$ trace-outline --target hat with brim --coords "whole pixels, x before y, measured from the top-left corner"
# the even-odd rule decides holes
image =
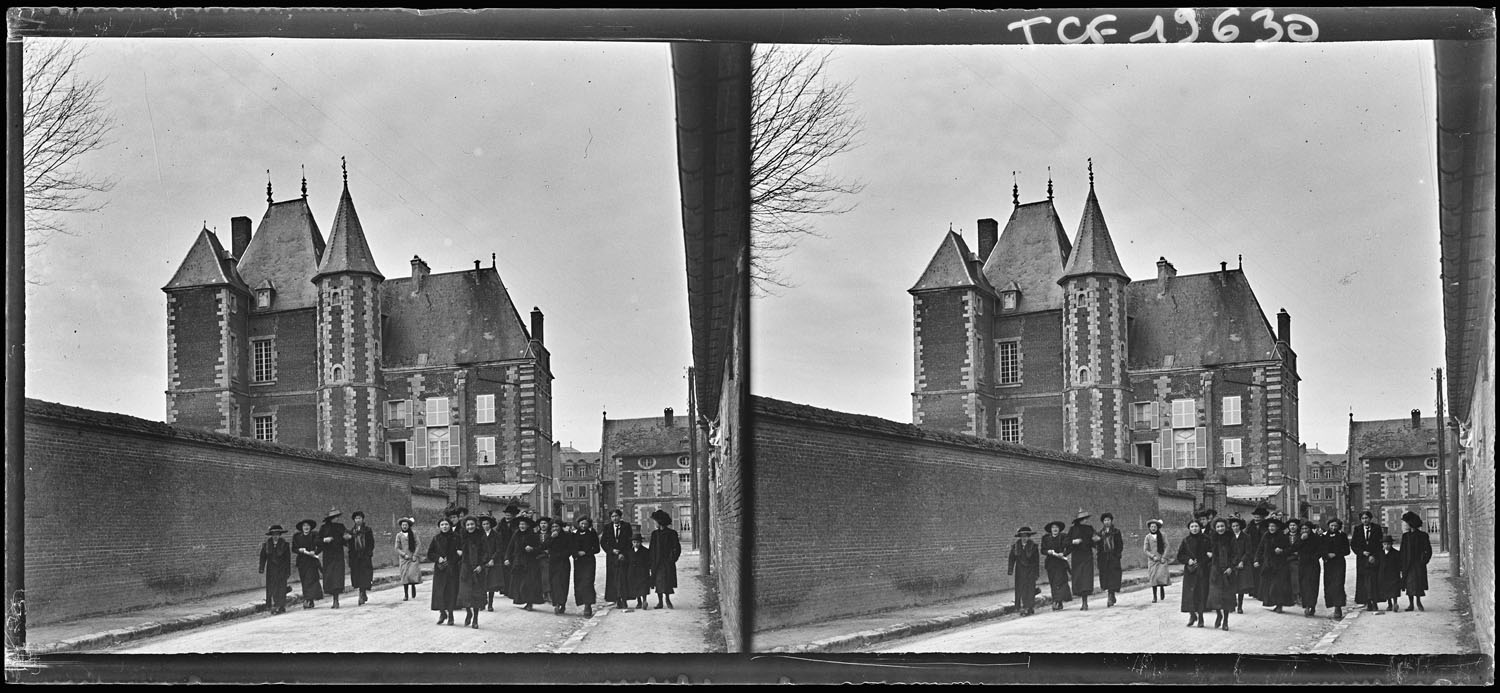
[[[582,516],[575,519],[574,524],[577,525],[580,523],[587,522],[591,528],[594,522],[590,517],[586,516]]]
[[[1263,518],[1269,516],[1270,512],[1266,507],[1263,506],[1255,508],[1252,512],[1252,516]]]
[[[1419,515],[1414,512],[1408,511],[1402,515],[1402,520],[1410,525],[1414,528],[1418,528],[1423,525],[1423,521]]]
[[[1386,544],[1394,544],[1396,540],[1392,535],[1387,535],[1383,537],[1382,542]]]
[[[1159,528],[1164,526],[1163,521],[1159,519],[1151,519],[1146,522],[1148,527],[1153,524],[1154,524]]]
[[[644,539],[641,535],[637,534],[632,536],[632,543],[643,543]]]
[[[481,525],[488,523],[492,526],[498,526],[498,520],[491,515],[487,514],[478,516],[478,520]]]
[[[398,526],[403,523],[407,524],[410,526],[415,526],[416,522],[414,518],[408,517],[398,518]]]
[[[537,523],[529,517],[524,515],[516,518],[518,525],[521,523],[525,523],[529,525],[533,525]]]
[[[1047,523],[1044,527],[1044,531],[1050,532],[1055,525],[1059,530],[1066,529],[1066,524],[1061,521],[1054,521]]]
[[[342,515],[341,511],[335,508],[327,513],[324,518],[325,522],[330,519],[332,519]]]
[[[1080,508],[1077,514],[1074,519],[1075,522],[1088,518],[1092,516],[1092,514],[1081,508]]]
[[[672,521],[671,515],[662,510],[658,509],[650,515],[651,519],[665,525],[670,525]]]
[[[511,514],[514,515],[519,513],[520,509],[515,505],[513,504],[506,507],[503,512],[507,514]]]
[[[278,524],[273,524],[266,533],[267,536],[284,534],[288,532],[280,525]]]
[[[1016,532],[1015,536],[1019,538],[1020,537],[1025,537],[1032,536],[1036,534],[1029,526],[1023,526]]]
[[[1274,525],[1279,529],[1284,526],[1285,523],[1275,518],[1269,518],[1266,522],[1267,526]]]
[[[296,523],[296,529],[301,530],[304,525],[308,525],[312,527],[312,528],[316,528],[318,523],[314,520],[310,519],[305,519]]]

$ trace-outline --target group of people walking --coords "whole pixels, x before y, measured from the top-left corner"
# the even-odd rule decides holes
[[[1384,534],[1369,512],[1362,513],[1360,525],[1347,535],[1340,520],[1331,518],[1323,528],[1310,521],[1272,517],[1267,506],[1256,507],[1248,524],[1239,518],[1219,518],[1213,509],[1200,509],[1173,553],[1160,520],[1149,520],[1142,545],[1154,603],[1166,600],[1166,588],[1171,585],[1170,564],[1183,564],[1181,611],[1190,615],[1187,627],[1203,627],[1207,610],[1216,612],[1215,628],[1227,630],[1231,613],[1243,614],[1244,597],[1250,595],[1278,614],[1286,607],[1298,605],[1309,618],[1316,614],[1320,582],[1326,607],[1334,609],[1333,619],[1341,619],[1348,602],[1345,588],[1347,556],[1353,555],[1356,567],[1356,603],[1371,612],[1380,612],[1379,601],[1395,612],[1401,591],[1408,595],[1407,611],[1424,610],[1421,600],[1428,587],[1425,567],[1432,557],[1430,538],[1421,528],[1423,521],[1414,511],[1403,514],[1404,531],[1397,550],[1394,537]],[[1023,616],[1034,614],[1039,566],[1045,570],[1054,611],[1078,596],[1088,611],[1088,597],[1094,592],[1096,564],[1100,589],[1108,594],[1107,606],[1114,606],[1120,585],[1123,538],[1110,513],[1101,514],[1102,529],[1096,530],[1085,521],[1092,515],[1081,509],[1069,528],[1059,521],[1050,522],[1040,543],[1033,541],[1036,532],[1022,526],[1010,551],[1008,573],[1015,576],[1016,609]]]
[[[267,538],[260,548],[259,572],[265,575],[267,608],[272,615],[284,613],[288,596],[293,591],[290,582],[294,565],[301,589],[300,600],[304,609],[309,609],[326,596],[331,597],[333,609],[340,608],[339,597],[347,587],[359,590],[359,604],[366,604],[373,579],[374,535],[360,510],[351,515],[353,526],[349,527],[338,521],[342,511],[331,509],[321,524],[311,519],[300,520],[290,543],[283,537],[288,532],[280,525],[272,525],[266,533]]]

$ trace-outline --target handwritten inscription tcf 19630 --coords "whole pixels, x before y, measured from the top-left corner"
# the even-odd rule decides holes
[[[1050,42],[1044,32],[1055,31],[1057,40],[1064,44],[1122,42],[1137,43],[1146,42],[1167,43],[1169,31],[1177,43],[1189,43],[1207,40],[1199,12],[1191,8],[1179,8],[1172,13],[1172,25],[1160,14],[1154,15],[1149,25],[1137,33],[1123,34],[1118,15],[1102,14],[1091,17],[1067,16],[1057,20],[1050,16],[1039,16],[1010,23],[1007,27],[1011,32],[1022,31],[1026,43]],[[1318,24],[1311,18],[1301,13],[1286,13],[1278,18],[1274,10],[1269,8],[1258,10],[1246,17],[1239,8],[1228,8],[1215,15],[1208,27],[1207,36],[1218,42],[1235,42],[1252,40],[1257,43],[1279,42],[1285,40],[1296,42],[1316,41],[1319,33]]]

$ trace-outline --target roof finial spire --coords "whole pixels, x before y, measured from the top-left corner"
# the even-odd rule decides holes
[[[1053,200],[1053,183],[1050,166],[1048,166],[1048,181],[1047,192],[1049,201]]]
[[[341,166],[343,178],[343,183],[346,190],[347,190],[348,177],[347,170],[347,165],[345,157],[341,156]]]
[[[1092,190],[1094,187],[1094,174],[1092,166],[1092,159],[1090,156],[1088,159],[1088,170],[1090,189]]]
[[[271,173],[270,169],[267,169],[267,200],[268,204],[273,204],[272,191]]]
[[[496,253],[492,252],[492,268],[493,270],[496,266]]]
[[[949,232],[952,233],[953,231],[953,224],[950,220],[949,228]]]
[[[1243,255],[1239,253],[1238,257],[1238,261],[1239,269],[1242,270],[1243,268]]]
[[[308,195],[307,190],[307,180],[305,174],[305,164],[303,164],[302,168],[301,189],[302,197],[305,201]]]
[[[1019,194],[1017,172],[1013,170],[1013,206],[1019,206]]]

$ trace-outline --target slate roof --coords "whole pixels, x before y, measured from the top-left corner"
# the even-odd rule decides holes
[[[179,268],[167,285],[162,290],[167,290],[227,284],[248,290],[248,285],[236,270],[234,264],[225,260],[225,252],[216,235],[205,228],[201,230]]]
[[[607,453],[608,457],[686,454],[689,450],[689,436],[691,431],[685,416],[679,414],[674,417],[675,425],[668,429],[662,416],[628,419],[604,419],[603,443],[604,447],[600,454]]]
[[[428,354],[426,364],[459,364],[524,358],[530,354],[530,337],[497,271],[493,267],[448,273],[426,275],[418,291],[412,278],[387,279],[381,286],[383,311],[393,327],[384,338],[384,363],[386,367],[417,366],[420,353]]]
[[[951,230],[947,233],[926,269],[918,281],[909,291],[913,292],[933,289],[979,287],[994,292],[978,269],[975,255],[971,252],[961,236]]]
[[[1068,277],[1095,274],[1116,276],[1129,280],[1118,258],[1094,190],[1091,184],[1071,254],[1059,281]]]
[[[1158,296],[1159,278],[1133,282],[1127,286],[1127,310],[1130,317],[1128,367],[1133,370],[1166,367],[1166,356],[1173,355],[1172,367],[1200,367],[1206,365],[1267,360],[1276,357],[1276,339],[1242,270],[1232,269],[1196,275],[1181,275],[1171,278],[1164,296]]]
[[[1063,308],[1063,292],[1058,283],[1072,248],[1051,200],[1015,206],[996,244],[984,264],[982,273],[991,286],[1006,286],[1013,281],[1021,292],[1017,310],[1025,312]]]
[[[317,292],[311,281],[316,272],[325,247],[325,242],[305,198],[270,204],[239,263],[239,272],[250,285],[258,285],[269,280],[276,290],[273,305],[274,310],[317,307]]]
[[[1434,416],[1420,419],[1421,427],[1415,430],[1411,424],[1411,418],[1370,421],[1350,421],[1350,454],[1355,459],[1407,456],[1431,456],[1437,453],[1437,421]]]
[[[346,184],[343,189],[326,248],[323,253],[316,276],[337,273],[354,272],[370,274],[383,278],[376,265],[367,242]]]

